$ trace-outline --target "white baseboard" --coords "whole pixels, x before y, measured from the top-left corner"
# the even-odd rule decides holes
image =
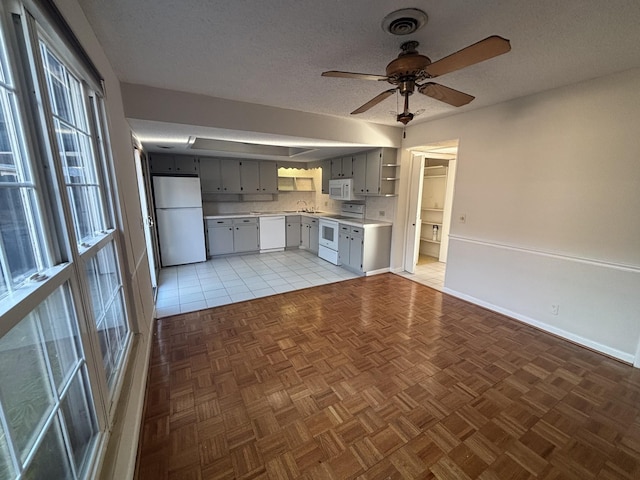
[[[635,366],[640,367],[639,363],[634,363],[635,359],[633,355],[612,348],[574,334],[539,321],[529,317],[489,303],[466,294],[444,287],[443,292],[487,309],[507,316],[544,331],[604,354]]]

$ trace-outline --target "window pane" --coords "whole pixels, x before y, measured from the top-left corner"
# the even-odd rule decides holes
[[[7,287],[4,276],[4,268],[3,270],[1,263],[0,266],[0,298],[6,294],[8,290]]]
[[[36,457],[23,478],[65,478],[70,472],[70,455],[78,467],[82,469],[98,434],[95,411],[90,393],[85,363],[77,332],[75,316],[69,286],[65,284],[55,292],[4,336],[0,340],[0,406],[9,426],[14,449],[22,462],[31,455],[43,431],[47,419],[52,413],[57,418],[37,450]],[[59,420],[65,421],[72,453],[62,448]],[[0,469],[5,463],[2,441],[0,437]],[[54,387],[54,383],[58,391],[65,391],[65,397],[60,401]],[[48,464],[53,470],[46,470]],[[5,478],[0,470],[0,478]]]
[[[70,126],[56,119],[55,121],[57,138],[60,151],[60,157],[63,162],[63,169],[65,173],[65,180],[67,184],[73,183],[82,184],[93,184],[97,185],[97,181],[93,159],[93,153],[91,149],[90,137]]]
[[[71,203],[76,233],[79,242],[88,241],[92,238],[99,236],[99,232],[105,230],[102,219],[100,202],[99,197],[100,196],[99,187],[87,186],[68,186],[69,198]]]
[[[97,433],[97,428],[92,409],[90,408],[91,402],[89,395],[84,386],[86,382],[79,374],[74,381],[62,403],[62,408],[64,420],[70,443],[73,457],[77,471],[80,472],[84,469],[91,449],[90,448]]]
[[[54,479],[58,480],[73,479],[73,475],[70,466],[68,457],[66,453],[59,423],[56,418],[52,424],[38,449],[34,458],[23,477],[28,480],[33,480]]]
[[[17,284],[33,273],[37,272],[40,268],[38,254],[39,250],[34,228],[32,211],[33,199],[33,193],[32,189],[5,187],[0,186],[0,229],[1,241],[0,246],[4,251],[12,279]]]
[[[77,330],[74,322],[68,321],[68,312],[72,311],[72,303],[67,290],[49,298],[47,302],[37,310],[40,319],[51,369],[58,392],[62,391],[78,363],[81,355]]]
[[[46,76],[51,98],[52,109],[55,115],[71,123],[73,122],[70,102],[69,101],[70,97],[67,85],[67,78],[66,71],[62,64],[57,60],[44,44],[41,45]]]
[[[13,465],[11,459],[9,451],[5,432],[3,428],[2,424],[0,424],[0,479],[7,479],[15,477],[15,470]]]
[[[54,401],[45,361],[45,353],[37,331],[35,315],[30,314],[4,336],[0,340],[0,396],[4,413],[7,419],[16,448],[22,460],[26,458],[37,436],[40,432],[46,416],[53,409]]]
[[[3,87],[0,100],[2,105],[0,109],[0,182],[9,182],[17,180],[17,172],[13,149],[12,141],[13,131],[12,124],[9,117],[10,113],[6,90]]]
[[[89,243],[94,238],[99,237],[98,232],[106,230],[106,225],[102,192],[96,172],[96,160],[88,127],[89,123],[84,101],[84,92],[80,83],[53,54],[44,43],[40,43],[45,66],[50,100],[53,111],[57,145],[63,169],[71,206],[74,225],[78,243]]]
[[[107,378],[110,384],[119,363],[121,355],[125,347],[128,330],[124,312],[121,283],[115,255],[114,244],[111,242],[98,252],[92,260],[87,263],[87,276],[89,281],[94,314]]]

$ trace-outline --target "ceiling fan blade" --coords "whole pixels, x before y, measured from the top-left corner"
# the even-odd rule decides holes
[[[472,101],[475,97],[448,87],[430,82],[418,86],[418,91],[425,95],[453,106],[459,107],[467,104]]]
[[[347,72],[337,71],[326,71],[320,75],[328,77],[351,78],[365,80],[382,81],[386,81],[389,77],[379,75],[367,74]]]
[[[511,49],[509,40],[503,38],[498,36],[491,36],[428,65],[425,69],[429,76],[432,78],[464,68],[503,54],[509,52]]]
[[[351,112],[352,115],[362,113],[368,110],[382,101],[395,93],[396,89],[395,88],[384,91],[357,109]]]

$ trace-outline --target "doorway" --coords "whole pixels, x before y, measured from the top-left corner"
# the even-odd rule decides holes
[[[409,202],[404,263],[404,269],[408,277],[440,290],[444,289],[450,223],[453,200],[458,144],[457,139],[412,149]]]
[[[151,203],[148,163],[144,154],[138,148],[134,148],[134,155],[139,197],[140,199],[142,224],[144,232],[150,273],[154,299],[157,292],[158,267],[157,256],[157,248],[155,230],[155,221],[152,210],[148,207]]]

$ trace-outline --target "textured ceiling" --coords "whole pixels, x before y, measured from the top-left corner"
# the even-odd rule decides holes
[[[438,78],[437,82],[473,95],[477,98],[466,107],[456,108],[419,94],[410,98],[411,111],[425,110],[412,124],[462,111],[466,111],[565,85],[640,66],[640,2],[636,0],[537,0],[487,0],[407,1],[387,0],[236,0],[183,0],[78,0],[121,81],[307,112],[348,117],[350,112],[390,86],[386,83],[321,77],[321,72],[332,69],[384,75],[386,64],[397,56],[401,42],[411,39],[420,41],[419,51],[434,61],[491,35],[499,35],[511,41],[512,52]],[[395,37],[381,30],[381,20],[390,12],[403,7],[421,8],[429,14],[429,21],[421,31],[406,37]],[[357,117],[370,122],[395,125],[396,98],[392,97]]]

